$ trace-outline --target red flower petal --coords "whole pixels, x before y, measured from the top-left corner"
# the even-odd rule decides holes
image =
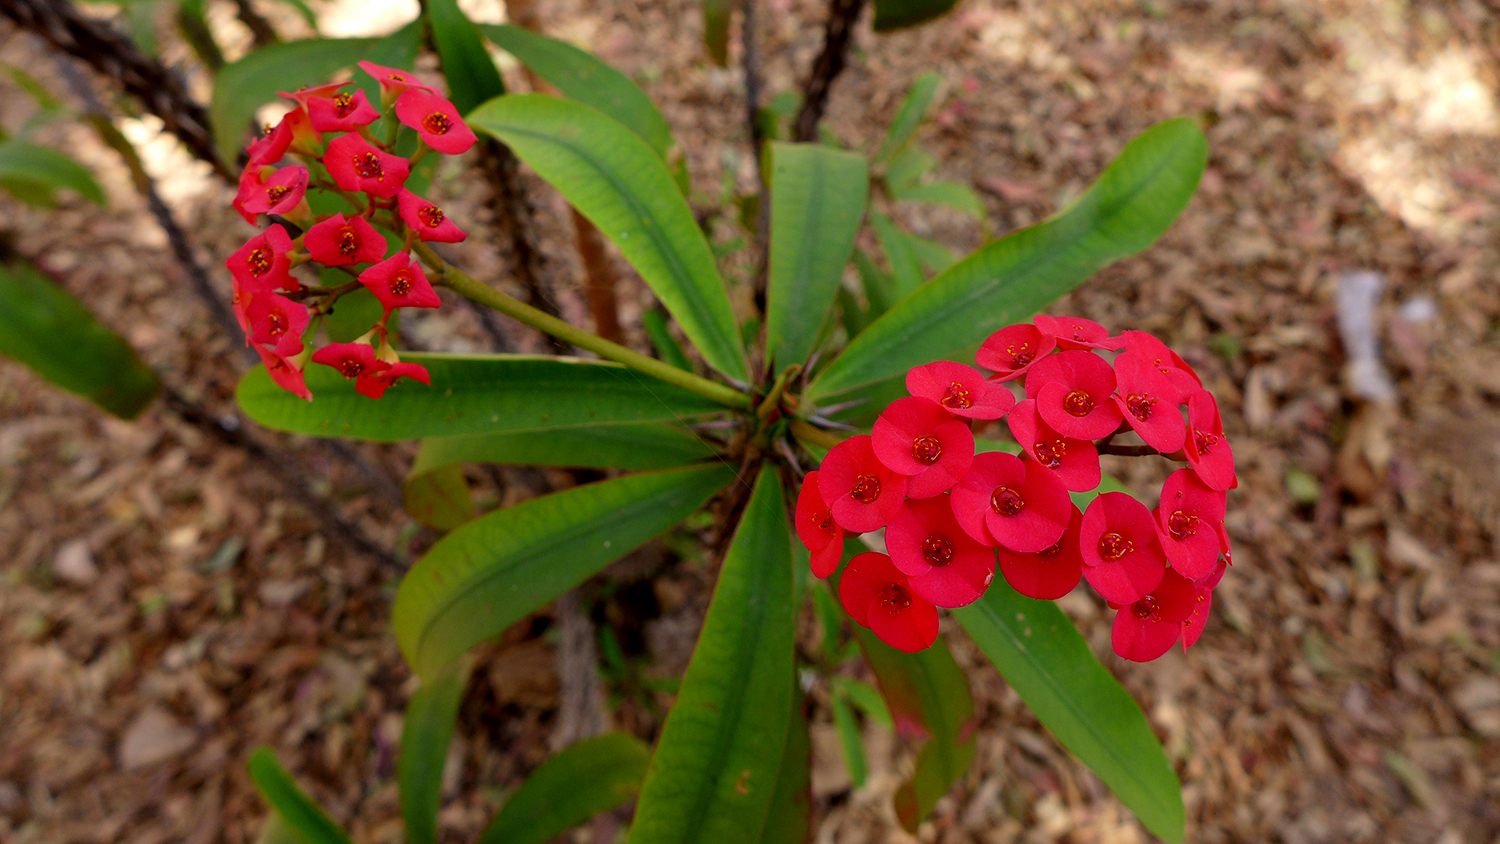
[[[1080,582],[1084,565],[1080,547],[1082,512],[1073,505],[1072,515],[1063,536],[1053,546],[1036,553],[1018,553],[1002,547],[998,550],[999,568],[1007,583],[1022,595],[1041,600],[1054,600],[1067,594]]]
[[[1048,425],[1067,437],[1083,440],[1099,439],[1113,433],[1121,423],[1121,412],[1111,398],[1116,386],[1114,371],[1106,361],[1089,351],[1061,351],[1033,365],[1026,379],[1026,394],[1029,399],[1036,399],[1039,413]]]
[[[1154,521],[1145,506],[1125,492],[1108,492],[1100,495],[1089,505],[1083,516],[1080,538],[1080,549],[1085,564],[1084,577],[1095,590],[1108,601],[1123,604],[1133,603],[1150,593],[1161,580],[1166,569],[1166,559],[1157,535]]]
[[[302,335],[306,332],[310,318],[307,306],[271,292],[267,291],[253,296],[245,311],[250,333],[251,342],[258,345],[272,345],[276,354],[284,359],[302,352],[303,347]]]
[[[360,273],[358,280],[372,292],[388,312],[397,308],[406,307],[437,308],[441,305],[441,301],[431,286],[420,265],[406,252],[401,252],[368,268]]]
[[[300,289],[300,285],[290,274],[290,254],[292,247],[291,239],[279,224],[273,224],[262,233],[251,239],[225,261],[226,265],[238,285],[251,295],[258,291],[275,289],[294,290]]]
[[[466,238],[466,233],[459,229],[440,207],[403,188],[397,194],[399,213],[406,225],[413,230],[422,241],[451,242],[460,242]]]
[[[402,377],[410,377],[425,384],[430,384],[430,376],[426,369],[418,364],[399,362],[387,365],[383,360],[378,362],[383,365],[362,375],[356,381],[356,391],[372,399],[378,399]]]
[[[1107,329],[1095,322],[1079,317],[1056,317],[1038,314],[1034,319],[1034,323],[1044,333],[1057,339],[1057,347],[1062,350],[1095,348],[1110,350],[1121,348],[1123,338],[1110,338]]]
[[[951,498],[954,512],[959,523],[975,540],[985,544],[1002,546],[1018,552],[1036,552],[1048,548],[1062,537],[1069,521],[1073,505],[1063,484],[1052,472],[1033,461],[1022,461],[1015,456],[999,452],[976,455],[969,471],[954,486]]]
[[[1115,358],[1114,367],[1117,378],[1117,393],[1113,398],[1124,419],[1147,444],[1164,454],[1170,454],[1183,449],[1186,427],[1179,409],[1182,396],[1161,371],[1133,353],[1125,352]]]
[[[367,343],[333,343],[315,351],[311,357],[313,362],[329,366],[337,370],[347,379],[356,379],[390,365],[376,359],[374,348]]]
[[[1123,336],[1125,350],[1157,369],[1178,391],[1179,395],[1183,400],[1202,386],[1201,380],[1193,369],[1175,352],[1151,334],[1140,331],[1124,331]]]
[[[353,94],[341,93],[307,98],[306,106],[313,128],[321,132],[353,132],[379,118],[380,114],[369,102],[363,90],[357,90]]]
[[[813,471],[806,475],[800,490],[796,506],[794,523],[799,540],[811,551],[817,551],[838,539],[842,529],[834,522],[831,510],[824,501],[818,487],[818,471]]]
[[[936,640],[939,629],[939,620],[935,605],[912,593],[910,584],[906,586],[892,586],[887,595],[877,597],[871,602],[867,616],[870,628],[881,641],[900,651],[914,653],[930,647]]]
[[[860,532],[874,531],[886,525],[901,505],[906,489],[907,477],[892,472],[877,459],[868,434],[847,439],[832,449],[823,461],[819,473],[819,490],[830,507],[837,524],[849,531]]]
[[[893,583],[905,584],[906,578],[895,567],[887,555],[874,552],[866,552],[857,555],[851,559],[839,581],[839,597],[845,609],[856,623],[868,628],[867,617],[870,603],[884,587]]]
[[[1183,622],[1192,614],[1196,590],[1191,582],[1172,571],[1167,571],[1158,586],[1148,595],[1120,609],[1112,627],[1112,647],[1118,655],[1128,660],[1142,662],[1153,660],[1165,654],[1178,640],[1183,628]]]
[[[312,226],[305,235],[304,242],[312,259],[326,266],[338,266],[380,262],[385,256],[388,241],[361,216],[346,218],[340,213]]]
[[[931,399],[956,416],[977,419],[999,419],[1015,405],[1015,396],[999,382],[989,382],[976,369],[955,362],[939,361],[911,369],[906,378],[906,388],[912,395]]]
[[[366,192],[377,198],[391,198],[402,187],[410,172],[408,159],[379,151],[357,134],[345,134],[331,141],[323,158],[323,162],[334,182],[342,190]]]
[[[1199,390],[1189,396],[1188,433],[1185,453],[1189,465],[1209,488],[1220,491],[1231,489],[1237,486],[1232,450],[1224,434],[1221,420],[1215,399],[1207,390]]]
[[[1212,491],[1191,471],[1184,469],[1173,473],[1163,485],[1160,504],[1156,516],[1159,537],[1169,562],[1178,573],[1189,579],[1198,579],[1211,573],[1218,562],[1222,548],[1218,528],[1224,518],[1226,505],[1225,493]]]
[[[1043,332],[1034,325],[1022,323],[1010,326],[994,333],[984,342],[976,354],[976,363],[980,366],[995,372],[994,380],[1005,382],[1024,375],[1034,363],[1053,351],[1056,347],[1056,338]]]
[[[396,113],[401,122],[417,131],[422,141],[436,151],[451,155],[461,154],[471,148],[477,139],[474,133],[463,120],[453,103],[435,94],[419,90],[408,90],[396,100]]]
[[[1069,438],[1054,430],[1041,419],[1034,400],[1025,400],[1016,405],[1007,416],[1007,422],[1013,436],[1029,456],[1043,466],[1054,471],[1068,490],[1079,492],[1092,490],[1098,487],[1102,477],[1097,450],[1092,441]]]
[[[955,419],[936,402],[922,397],[907,397],[896,400],[882,413],[873,426],[872,447],[882,463],[896,473],[908,476],[907,495],[914,498],[927,498],[947,491],[968,468],[974,456],[974,437],[967,424]]]
[[[414,89],[435,93],[435,89],[418,81],[412,72],[383,66],[367,61],[360,61],[357,66],[373,77],[380,85],[383,103],[388,105],[407,90]]]
[[[993,578],[995,552],[970,538],[956,521],[947,497],[938,497],[908,500],[890,521],[885,534],[888,553],[897,569],[910,578],[910,586],[917,595],[939,606],[950,607],[964,606],[978,599]]]
[[[1194,604],[1188,618],[1182,622],[1183,627],[1181,635],[1184,651],[1191,647],[1200,637],[1206,626],[1212,603],[1212,592],[1227,567],[1221,563],[1212,575],[1194,582]]]
[[[811,551],[810,568],[815,577],[822,579],[831,575],[837,568],[841,560],[844,547],[843,537],[844,533],[842,528],[837,528],[838,539],[823,548]]]
[[[253,347],[257,351],[274,383],[281,387],[306,400],[310,401],[314,398],[305,384],[304,372],[293,367],[280,356],[257,345]]]

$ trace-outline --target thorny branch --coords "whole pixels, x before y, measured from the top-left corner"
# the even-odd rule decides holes
[[[828,21],[825,26],[824,46],[814,63],[803,91],[803,101],[796,116],[793,128],[793,139],[799,142],[809,142],[816,139],[818,125],[824,114],[833,82],[846,66],[848,48],[854,28],[867,0],[830,0]]]

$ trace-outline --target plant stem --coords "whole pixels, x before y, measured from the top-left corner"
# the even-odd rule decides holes
[[[844,440],[832,432],[821,429],[801,420],[792,419],[789,426],[793,435],[804,441],[830,449]]]
[[[685,371],[602,338],[487,286],[445,262],[427,244],[418,242],[412,245],[418,256],[433,269],[441,283],[463,296],[507,315],[566,342],[637,370],[733,409],[748,410],[752,404],[750,396],[732,388]]]

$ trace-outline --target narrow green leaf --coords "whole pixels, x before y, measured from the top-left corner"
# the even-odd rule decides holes
[[[676,427],[660,423],[606,425],[548,431],[427,438],[423,440],[410,474],[414,478],[442,467],[466,463],[489,463],[505,465],[536,465],[591,468],[654,469],[686,466],[712,457],[716,451],[700,439]]]
[[[821,630],[820,645],[823,655],[830,659],[836,658],[842,636],[842,623],[845,616],[839,607],[837,600],[824,585],[814,585],[811,590],[814,601],[814,609]]]
[[[878,240],[891,267],[891,276],[898,297],[905,297],[914,291],[927,280],[921,269],[916,250],[905,232],[899,229],[892,219],[878,212],[871,212],[870,219]]]
[[[981,221],[987,218],[987,212],[982,200],[974,190],[968,185],[953,181],[939,180],[912,185],[892,191],[892,197],[898,200],[934,204],[949,207],[972,216]]]
[[[675,704],[665,723],[644,784],[629,837],[630,844],[658,844],[759,842],[766,827],[786,740],[795,682],[793,645],[795,614],[786,509],[775,470],[762,471],[722,566],[702,631]]]
[[[893,193],[916,184],[922,176],[934,169],[939,163],[934,155],[921,146],[913,144],[906,146],[891,159],[885,170],[884,179],[887,191]]]
[[[878,381],[899,377],[912,366],[970,350],[996,330],[1025,319],[1111,261],[1143,250],[1165,231],[1191,198],[1206,163],[1206,140],[1193,121],[1180,118],[1158,124],[1130,142],[1100,178],[1076,202],[1047,221],[992,242],[908,296],[861,333],[806,391],[806,398],[821,400]]]
[[[877,163],[886,163],[903,147],[923,121],[932,104],[943,78],[935,72],[928,72],[918,77],[913,83],[891,123],[876,158]],[[877,0],[877,30],[879,29],[880,11],[883,0]]]
[[[0,353],[25,364],[54,385],[83,396],[113,415],[131,420],[141,413],[161,387],[156,375],[144,365],[130,344],[113,330],[97,321],[85,306],[39,270],[21,260],[0,265]]]
[[[821,145],[774,142],[769,145],[771,162],[771,212],[766,325],[767,345],[777,368],[805,361],[839,285],[864,214],[868,188],[868,168],[863,157]]]
[[[434,844],[437,838],[437,816],[441,805],[443,772],[470,669],[469,660],[455,660],[449,667],[421,685],[413,695],[404,713],[398,761],[399,795],[408,844]]]
[[[309,403],[276,386],[261,365],[249,371],[236,392],[240,405],[253,420],[274,429],[324,436],[389,441],[439,436],[536,431],[652,421],[673,421],[722,410],[711,401],[615,364],[564,358],[510,355],[468,357],[410,353],[402,359],[426,366],[432,381],[430,387],[406,378],[376,402],[354,392],[354,385],[330,367],[309,363],[305,375],[315,399]]]
[[[449,464],[411,475],[403,483],[403,509],[419,523],[440,531],[449,531],[477,516],[471,491],[460,465]]]
[[[776,786],[766,824],[758,844],[805,844],[812,839],[811,740],[803,693],[794,682],[790,717],[776,782]]]
[[[261,746],[252,753],[248,765],[251,778],[259,793],[304,844],[352,844],[351,839],[326,813],[319,805],[300,788],[279,762],[271,748]]]
[[[468,116],[471,126],[500,138],[614,242],[681,325],[706,362],[724,374],[741,381],[748,380],[747,365],[730,302],[711,251],[691,211],[661,159],[644,140],[612,118],[584,103],[539,95],[509,95],[488,102]]]
[[[972,765],[978,743],[974,735],[975,708],[967,679],[941,637],[931,648],[909,655],[887,646],[865,628],[856,626],[855,634],[874,672],[899,734],[909,737],[925,737],[912,777],[898,788],[893,800],[898,818],[906,830],[914,833],[919,823]]]
[[[505,93],[505,86],[491,57],[486,49],[479,29],[462,11],[455,0],[426,0],[424,6],[430,35],[448,85],[449,98],[462,114],[467,114],[481,103]]]
[[[944,14],[955,5],[956,0],[874,0],[875,12],[873,27],[876,32],[884,32],[920,24]]]
[[[846,287],[841,286],[836,289],[836,301],[846,336],[851,338],[855,336],[867,326],[870,316],[867,310],[859,301],[855,294]]]
[[[688,360],[681,347],[671,333],[665,318],[655,309],[644,311],[642,315],[643,326],[659,358],[665,362],[685,371],[694,372],[694,368]]]
[[[413,567],[400,584],[392,612],[393,627],[404,655],[419,675],[429,676],[475,644],[499,632],[689,515],[734,477],[733,470],[720,465],[637,474],[581,486],[520,503],[473,520],[446,535]]]
[[[1152,833],[1173,842],[1182,841],[1185,821],[1179,781],[1141,709],[1095,657],[1088,644],[1054,602],[1026,598],[998,577],[978,602],[952,612],[980,648],[1058,741],[1091,768]]]
[[[544,844],[569,829],[600,813],[613,809],[634,797],[646,772],[650,751],[646,744],[628,733],[612,732],[576,742],[548,759],[515,791],[480,837],[477,844]]]
[[[854,253],[854,262],[862,283],[866,298],[869,303],[869,319],[873,320],[885,312],[899,300],[900,294],[891,275],[881,270],[870,256],[862,249],[856,249]]]
[[[864,785],[867,774],[866,762],[859,725],[849,701],[845,696],[835,693],[832,697],[832,708],[836,730],[841,746],[847,773],[854,788],[859,788]]]
[[[720,67],[727,67],[730,16],[733,4],[731,0],[702,0],[704,23],[704,41],[706,51],[713,63]]]
[[[71,189],[84,198],[102,207],[107,201],[102,189],[87,168],[62,152],[22,141],[12,139],[0,144],[0,180],[9,183],[20,182],[29,183],[48,197],[47,206],[55,206],[53,192],[59,189]]]
[[[937,241],[916,235],[908,234],[908,239],[922,266],[932,274],[941,273],[957,262],[957,257],[949,247]]]
[[[331,342],[342,343],[351,342],[370,331],[371,327],[378,323],[385,312],[383,304],[369,289],[362,287],[340,296],[335,307],[324,322]],[[324,268],[320,274],[324,287],[338,286],[350,277],[331,268]],[[398,318],[401,312],[397,310],[392,315],[393,320]]]
[[[838,692],[846,697],[868,718],[872,719],[888,729],[894,730],[894,721],[884,700],[876,688],[863,681],[837,674],[833,680],[833,686]]]
[[[674,142],[670,126],[646,93],[629,77],[589,53],[570,44],[512,25],[480,25],[481,32],[499,47],[512,54],[539,76],[569,97],[592,106],[620,122],[643,139],[664,159]]]

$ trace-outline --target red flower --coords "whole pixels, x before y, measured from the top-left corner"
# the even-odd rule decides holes
[[[288,215],[304,200],[309,176],[307,169],[302,167],[288,167],[277,170],[265,179],[265,170],[251,165],[242,176],[239,193],[232,204],[241,215],[253,224],[258,214]]]
[[[441,302],[418,263],[406,252],[401,252],[360,272],[358,280],[370,289],[388,313],[396,308],[407,307],[438,308]]]
[[[1160,505],[1155,513],[1159,536],[1166,555],[1173,569],[1186,578],[1195,580],[1210,574],[1218,562],[1222,548],[1219,532],[1226,510],[1226,494],[1209,489],[1191,470],[1183,469],[1173,473],[1163,485]]]
[[[1090,351],[1061,351],[1044,359],[1033,366],[1026,379],[1026,397],[1035,400],[1042,418],[1048,425],[1065,436],[1082,440],[1098,439],[1113,433],[1121,423],[1121,411],[1111,398],[1116,387],[1116,378],[1113,370],[1107,362]]]
[[[870,629],[885,643],[901,651],[912,653],[929,647],[936,639],[938,631],[938,615],[935,605],[912,592],[907,577],[896,568],[889,557],[883,554],[869,552],[855,556],[846,568],[840,582],[839,593],[844,608],[857,623]]]
[[[880,461],[896,473],[908,476],[906,494],[913,498],[928,498],[947,491],[967,471],[974,456],[974,437],[966,422],[956,420],[941,406],[930,399],[912,396],[895,400],[880,416],[873,426],[872,447]]]
[[[908,577],[911,590],[924,599],[938,606],[959,607],[976,601],[992,580],[995,566],[994,552],[969,537],[956,521],[947,496],[937,496],[932,498],[907,500],[886,528],[885,539],[890,558],[897,569]]]
[[[1034,325],[1022,323],[1010,326],[994,333],[984,342],[976,354],[976,363],[980,366],[995,372],[994,380],[1005,382],[1024,375],[1034,363],[1054,350],[1057,342],[1055,337],[1044,333]]]
[[[1120,348],[1123,342],[1122,338],[1111,338],[1104,327],[1093,321],[1078,317],[1054,317],[1040,314],[1034,317],[1034,323],[1044,333],[1057,339],[1057,348],[1065,350],[1093,348],[1111,350]]]
[[[340,212],[312,226],[305,235],[304,242],[312,259],[326,266],[340,266],[361,263],[373,263],[381,261],[386,256],[387,240],[361,216],[347,218]]]
[[[847,531],[868,532],[884,527],[899,508],[905,495],[907,478],[894,473],[878,460],[873,450],[871,436],[863,435],[849,438],[835,446],[823,460],[819,474],[818,487],[824,500],[829,504],[836,523]]]
[[[310,402],[313,397],[310,390],[306,387],[304,373],[277,354],[256,344],[255,349],[259,354],[270,376],[277,385]]]
[[[1147,444],[1163,454],[1171,454],[1182,449],[1186,429],[1179,407],[1182,396],[1162,372],[1133,353],[1127,352],[1118,355],[1113,364],[1119,386],[1113,398],[1124,419]]]
[[[927,398],[937,402],[954,415],[974,419],[996,419],[1001,417],[1015,405],[1015,397],[1009,390],[997,382],[989,382],[977,370],[959,363],[939,361],[911,369],[906,378],[906,388],[912,395]]]
[[[835,571],[842,556],[844,530],[834,520],[831,510],[823,499],[818,487],[818,471],[812,471],[805,476],[796,505],[795,525],[799,540],[811,553],[811,570],[817,578],[826,578]]]
[[[1084,513],[1081,526],[1080,547],[1085,565],[1084,577],[1095,590],[1108,601],[1123,604],[1133,603],[1150,593],[1160,582],[1166,567],[1166,559],[1158,539],[1154,522],[1145,506],[1125,492],[1107,492],[1097,496]]]
[[[246,293],[274,289],[297,290],[301,286],[290,274],[291,239],[279,224],[272,224],[261,234],[252,238],[225,261],[238,287],[242,287]]]
[[[377,198],[391,198],[402,187],[410,171],[408,159],[378,151],[357,134],[345,134],[329,143],[323,162],[334,182],[341,190],[366,192]]]
[[[258,345],[271,345],[278,356],[286,359],[303,351],[302,337],[311,321],[307,306],[271,292],[266,291],[253,295],[245,310],[251,342]]]
[[[274,164],[281,160],[289,148],[308,154],[315,154],[322,137],[313,128],[306,111],[300,106],[285,114],[274,129],[269,129],[247,148],[250,158],[250,166],[255,167]]]
[[[385,366],[356,381],[356,391],[372,399],[379,399],[400,377],[409,377],[426,384],[430,385],[430,376],[425,367],[414,363],[396,362]]]
[[[314,352],[311,361],[330,366],[337,370],[348,380],[369,376],[377,369],[389,365],[376,359],[374,347],[366,343],[332,343]]]
[[[1196,591],[1192,582],[1173,571],[1167,570],[1159,583],[1149,594],[1119,608],[1112,629],[1112,645],[1115,652],[1124,659],[1139,662],[1151,661],[1165,654],[1178,640],[1183,631],[1183,624],[1191,616],[1195,606]]]
[[[396,102],[396,113],[401,122],[417,131],[421,140],[435,151],[451,155],[461,154],[471,148],[477,139],[473,131],[466,125],[455,106],[448,100],[429,91],[409,90],[399,96]]]
[[[1213,394],[1201,389],[1188,396],[1188,423],[1186,458],[1191,468],[1210,490],[1224,491],[1237,487],[1232,450],[1224,434],[1221,418]]]
[[[1201,388],[1201,381],[1194,370],[1176,353],[1154,336],[1146,332],[1132,330],[1123,332],[1124,346],[1126,351],[1146,362],[1162,373],[1184,399],[1193,392]]]
[[[1052,472],[1034,461],[1023,461],[1012,455],[1000,452],[977,454],[968,472],[954,485],[951,500],[956,520],[975,541],[991,546],[1002,546],[1018,552],[1036,552],[1047,548],[1063,537],[1073,508],[1066,488]]]
[[[387,107],[408,89],[416,89],[436,94],[435,89],[419,82],[410,72],[378,65],[368,61],[360,61],[357,66],[373,77],[380,85],[381,90],[382,108]]]
[[[1028,455],[1041,465],[1054,471],[1067,489],[1073,491],[1088,491],[1097,488],[1102,478],[1097,449],[1092,441],[1066,437],[1043,421],[1037,410],[1036,401],[1028,399],[1017,404],[1006,417],[1012,435]]]
[[[397,194],[399,213],[406,225],[412,229],[422,241],[459,242],[466,238],[466,234],[453,223],[440,207],[403,188]]]
[[[1082,512],[1075,506],[1071,506],[1072,514],[1063,536],[1050,547],[1034,553],[1018,553],[1004,547],[998,548],[999,568],[1007,583],[1022,595],[1041,600],[1055,600],[1070,592],[1080,581],[1084,565],[1080,547]]]
[[[285,96],[295,96],[302,101],[307,110],[312,126],[320,132],[353,132],[379,118],[380,114],[370,103],[362,89],[352,93],[336,93],[332,90],[350,83],[346,82],[303,91],[296,95],[281,94]]]
[[[1194,601],[1192,612],[1183,623],[1182,640],[1184,651],[1191,647],[1200,637],[1206,625],[1212,603],[1212,591],[1217,586],[1228,567],[1222,561],[1210,575],[1193,582],[1194,590]]]

